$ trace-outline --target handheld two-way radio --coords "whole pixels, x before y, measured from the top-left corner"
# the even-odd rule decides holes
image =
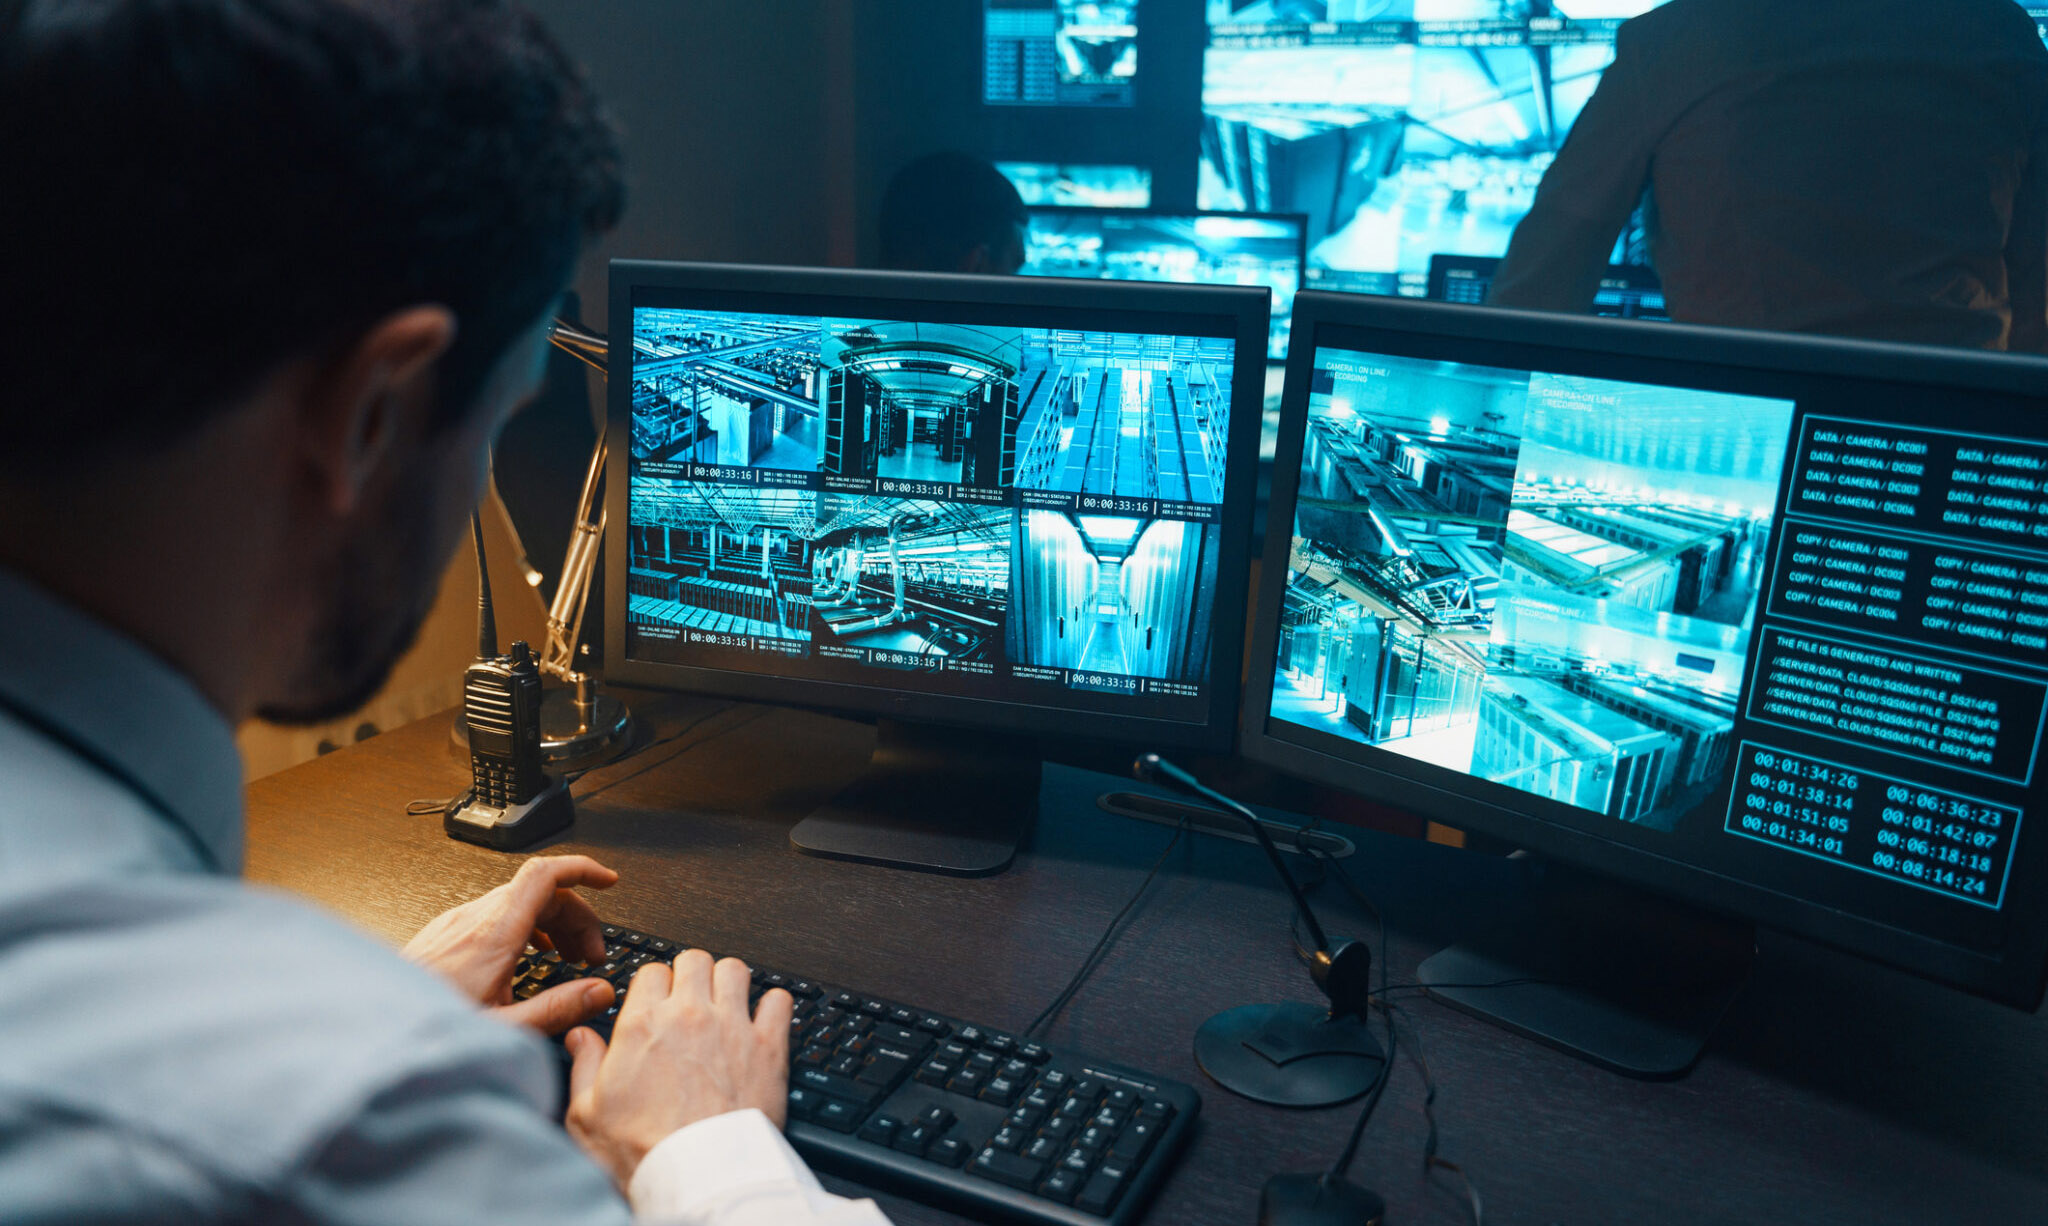
[[[503,850],[520,850],[567,827],[573,819],[573,806],[565,780],[543,770],[540,740],[541,681],[538,665],[527,642],[513,642],[509,655],[499,653],[479,514],[473,514],[472,526],[479,567],[479,657],[464,673],[464,715],[468,727],[472,769],[472,789],[444,816],[444,828],[451,837]]]

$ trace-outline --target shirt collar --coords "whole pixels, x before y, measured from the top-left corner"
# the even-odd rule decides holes
[[[241,763],[232,728],[183,674],[130,638],[6,570],[0,568],[0,711],[46,734],[138,794],[167,823],[175,825],[220,872],[239,873],[242,864],[243,830]]]

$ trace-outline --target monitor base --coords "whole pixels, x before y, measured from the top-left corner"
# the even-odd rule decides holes
[[[868,773],[790,830],[791,844],[805,854],[957,876],[990,876],[1008,867],[1037,808],[1042,763],[1031,748],[1019,749],[1010,737],[881,720]]]
[[[1491,927],[1422,961],[1417,978],[1436,1000],[1625,1076],[1655,1080],[1675,1079],[1688,1072],[1747,981],[1754,954],[1754,927],[1700,912],[1650,894],[1551,870],[1548,883],[1533,888],[1527,902]]]

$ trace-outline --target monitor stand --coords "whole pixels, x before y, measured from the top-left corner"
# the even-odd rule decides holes
[[[1620,1074],[1645,1079],[1673,1079],[1688,1072],[1747,980],[1754,953],[1754,929],[1644,892],[1538,863],[1526,896],[1489,925],[1422,962],[1417,978],[1437,1000]]]
[[[1028,739],[1000,732],[973,732],[883,719],[877,722],[877,743],[865,775],[790,830],[791,844],[806,854],[960,876],[983,876],[1000,872],[1010,864],[1038,804],[1042,762]]]

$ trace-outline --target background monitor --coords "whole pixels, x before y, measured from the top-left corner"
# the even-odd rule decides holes
[[[2039,1002],[2048,952],[2048,855],[2040,749],[2048,692],[2048,411],[2039,362],[2008,357],[1305,293],[1299,298],[1245,707],[1244,750],[1251,757],[1729,914],[1811,936],[2019,1005]]]
[[[1661,283],[1653,269],[1640,266],[1610,265],[1597,288],[1591,314],[1607,317],[1652,320],[1669,320]],[[1474,305],[1484,305],[1501,260],[1493,257],[1438,255],[1431,256],[1425,298],[1435,301]]]
[[[1285,357],[1294,294],[1300,289],[1303,263],[1303,218],[1292,215],[1035,207],[1030,210],[1023,275],[1207,284],[1264,286],[1272,292],[1271,331],[1267,352],[1275,361]]]
[[[1131,106],[1137,77],[1139,0],[1102,4],[1085,0],[984,0],[984,102],[993,105],[1059,106]]]
[[[1015,186],[1026,205],[1146,208],[1151,204],[1152,173],[1149,168],[1121,165],[1073,165],[1039,162],[1000,161],[994,165]]]
[[[610,679],[886,717],[889,729],[973,729],[983,735],[881,756],[965,765],[975,755],[1029,760],[1029,789],[989,797],[983,784],[954,797],[973,812],[950,814],[932,796],[896,807],[969,822],[1036,796],[1036,735],[1221,748],[1233,737],[1266,322],[1265,293],[1248,289],[620,262],[612,266],[613,364],[608,386],[612,455],[607,484],[607,619]],[[882,821],[891,806],[873,797],[866,818]]]
[[[1502,257],[1543,176],[1613,56],[1613,35],[1623,21],[1657,6],[1657,0],[1208,0],[1208,44],[1203,70],[1198,203],[1205,208],[1300,212],[1308,216],[1308,288],[1423,296],[1432,255]],[[1640,264],[1641,242],[1619,240],[1615,263]]]

